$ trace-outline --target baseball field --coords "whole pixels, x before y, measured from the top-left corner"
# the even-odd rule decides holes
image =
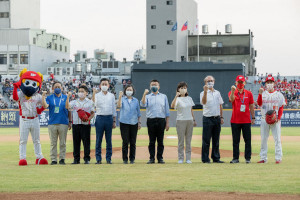
[[[0,199],[125,199],[248,199],[300,199],[300,128],[282,128],[283,163],[275,165],[274,150],[274,141],[271,134],[269,139],[268,164],[258,164],[260,148],[260,128],[252,128],[252,164],[246,164],[241,152],[240,164],[229,164],[232,157],[232,141],[230,128],[222,128],[220,143],[221,158],[226,164],[202,164],[201,159],[201,128],[195,128],[192,143],[192,164],[177,164],[177,140],[175,127],[165,134],[165,148],[164,157],[166,164],[160,164],[146,165],[149,155],[147,147],[148,141],[147,128],[143,128],[138,132],[136,164],[122,164],[121,149],[122,142],[118,128],[113,131],[113,165],[104,164],[95,166],[95,129],[92,127],[91,152],[92,159],[90,165],[71,165],[73,160],[72,152],[73,148],[71,131],[69,131],[67,142],[67,157],[65,166],[57,165],[38,166],[34,164],[35,160],[31,135],[27,145],[27,156],[28,166],[18,166],[19,156],[18,150],[19,136],[19,128],[0,128]],[[49,162],[50,142],[47,128],[41,128],[41,136],[42,152]],[[244,142],[241,138],[240,151],[244,152]],[[102,156],[105,152],[105,140],[102,145],[103,149]]]

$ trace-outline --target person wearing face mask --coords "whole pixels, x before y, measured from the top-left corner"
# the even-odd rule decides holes
[[[192,163],[191,158],[191,142],[192,138],[193,128],[196,124],[192,108],[195,104],[190,96],[188,96],[187,87],[187,83],[183,82],[180,82],[177,87],[176,94],[176,95],[173,101],[172,100],[171,108],[175,108],[177,111],[176,127],[178,138],[178,164],[182,164],[184,160],[184,140],[186,145],[185,151],[186,157],[186,163],[190,164]]]
[[[107,164],[112,164],[111,158],[112,154],[112,129],[116,127],[116,120],[117,112],[116,114],[115,96],[111,93],[107,91],[110,86],[108,78],[102,78],[100,81],[100,86],[101,92],[96,94],[96,88],[93,89],[93,95],[92,99],[95,104],[96,110],[96,119],[95,123],[96,133],[96,160],[97,160],[96,164],[102,164],[102,157],[101,152],[102,140],[105,132],[106,148],[106,160]]]
[[[59,164],[65,165],[66,145],[66,141],[68,129],[68,126],[71,130],[71,114],[65,107],[67,99],[67,95],[62,94],[62,84],[56,80],[53,84],[52,89],[54,92],[54,94],[49,96],[46,99],[46,91],[43,91],[43,108],[49,108],[49,113],[48,130],[51,143],[50,152],[50,156],[52,161],[50,165],[57,165],[57,142],[59,137],[60,145]]]
[[[90,141],[91,129],[90,120],[94,117],[94,113],[95,109],[94,106],[94,102],[88,99],[87,97],[88,93],[88,89],[85,85],[81,85],[79,88],[78,95],[79,98],[76,100],[74,100],[69,103],[69,99],[72,94],[73,93],[69,92],[68,95],[66,103],[66,108],[71,111],[73,111],[72,114],[72,120],[73,124],[72,124],[73,146],[73,152],[74,162],[71,164],[80,164],[80,153],[81,141],[83,142],[84,150],[84,164],[89,164],[90,162]],[[79,112],[83,112],[87,115],[85,116],[79,116]]]
[[[203,86],[204,91],[200,93],[200,102],[203,107],[203,121],[202,144],[202,163],[210,163],[209,154],[210,141],[212,140],[212,148],[211,157],[214,163],[225,163],[220,160],[219,142],[220,138],[221,126],[224,122],[223,115],[223,109],[222,104],[224,103],[222,98],[220,92],[214,89],[215,80],[213,76],[207,76],[204,80],[205,85]]]
[[[229,163],[239,163],[239,155],[240,153],[239,148],[241,132],[242,131],[245,144],[245,159],[247,164],[251,163],[251,124],[253,125],[255,123],[254,102],[253,96],[251,92],[243,88],[246,84],[244,76],[238,75],[236,78],[236,84],[237,88],[234,86],[231,87],[231,91],[228,94],[229,100],[232,104],[232,109],[231,126],[233,142],[233,160]],[[250,111],[251,112],[252,120],[250,117]]]
[[[159,164],[164,164],[163,156],[164,146],[163,142],[164,136],[164,130],[169,131],[169,119],[170,113],[168,100],[166,95],[159,92],[160,86],[158,80],[152,80],[150,83],[150,87],[151,93],[149,94],[149,90],[145,89],[140,105],[143,107],[146,107],[146,111],[147,123],[149,139],[149,145],[148,147],[150,155],[150,159],[146,164],[155,164],[155,147],[156,139],[158,144],[157,147],[157,159]]]
[[[117,103],[117,105],[120,109],[120,129],[123,142],[122,143],[122,154],[123,162],[124,164],[128,164],[128,144],[130,144],[130,154],[129,156],[130,164],[134,164],[135,160],[136,144],[136,139],[138,130],[141,129],[141,117],[139,101],[135,98],[133,97],[135,90],[133,86],[131,85],[126,85],[124,88],[124,92],[120,91],[119,95],[119,99]]]
[[[257,163],[267,163],[267,154],[268,148],[267,144],[270,130],[271,130],[275,143],[275,163],[277,164],[281,163],[282,159],[281,133],[281,122],[280,120],[282,116],[283,112],[283,108],[285,104],[285,100],[281,92],[275,91],[274,87],[275,79],[271,76],[266,77],[266,91],[262,88],[259,89],[259,95],[257,101],[258,104],[261,108],[261,127],[260,125],[261,131],[261,144],[260,161]],[[266,117],[265,119],[266,113],[271,110],[276,110],[277,120],[274,124],[270,124],[266,123]]]

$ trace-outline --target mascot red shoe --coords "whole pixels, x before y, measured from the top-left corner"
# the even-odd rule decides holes
[[[32,71],[28,71],[24,68],[20,74],[20,81],[14,84],[13,99],[19,103],[20,115],[20,121],[19,125],[20,139],[19,150],[20,158],[19,165],[22,166],[27,165],[26,156],[26,149],[28,138],[29,132],[31,133],[32,139],[34,146],[34,150],[36,158],[36,164],[48,164],[48,161],[43,157],[41,148],[40,139],[40,128],[38,115],[41,114],[44,109],[41,105],[42,105],[42,97],[39,93],[43,80],[42,74]],[[20,91],[17,90],[20,89]]]

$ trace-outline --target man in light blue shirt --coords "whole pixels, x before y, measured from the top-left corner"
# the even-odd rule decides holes
[[[147,164],[151,164],[155,163],[155,145],[156,139],[158,144],[157,149],[157,157],[158,163],[163,164],[165,163],[163,159],[164,143],[163,145],[164,134],[164,130],[169,131],[169,115],[170,117],[169,105],[167,97],[165,94],[159,93],[160,86],[158,80],[152,80],[150,83],[151,94],[147,88],[145,91],[143,97],[140,103],[141,107],[146,107],[146,111],[147,123],[149,139],[149,147],[150,159]]]

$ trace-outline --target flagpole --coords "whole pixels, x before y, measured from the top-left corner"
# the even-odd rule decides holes
[[[198,63],[200,61],[199,54],[199,31],[198,29],[197,40],[197,57]]]

